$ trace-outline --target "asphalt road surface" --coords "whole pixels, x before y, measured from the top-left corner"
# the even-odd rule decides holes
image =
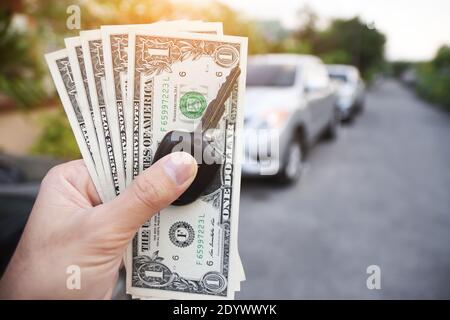
[[[290,188],[283,188],[257,181],[244,181],[242,187],[239,236],[240,252],[247,278],[236,297],[242,299],[345,299],[450,298],[450,115],[416,98],[414,94],[396,82],[385,81],[368,93],[364,112],[351,124],[343,126],[336,141],[318,143],[307,158],[307,168],[300,183]],[[379,265],[381,272],[381,289],[368,290],[366,283],[368,265]]]

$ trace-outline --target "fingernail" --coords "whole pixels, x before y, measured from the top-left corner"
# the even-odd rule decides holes
[[[194,158],[190,155],[184,152],[174,152],[167,157],[163,164],[163,168],[166,173],[177,185],[181,185],[190,179],[195,175],[197,170],[197,166]]]

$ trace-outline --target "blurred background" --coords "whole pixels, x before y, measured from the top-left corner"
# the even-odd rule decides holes
[[[170,0],[89,0],[2,0],[0,6],[0,275],[8,262],[22,231],[43,176],[55,164],[80,157],[78,149],[45,65],[44,53],[64,47],[63,37],[78,35],[79,30],[69,30],[66,25],[68,6],[75,4],[81,7],[81,29],[91,29],[107,24],[149,23],[161,20],[188,19],[224,22],[224,34],[248,36],[250,55],[276,54],[249,65],[250,71],[262,64],[284,64],[292,54],[320,58],[316,62],[328,71],[326,86],[332,88],[334,99],[329,108],[337,121],[323,128],[331,138],[304,142],[301,136],[298,141],[301,147],[298,151],[288,143],[284,183],[271,183],[271,179],[245,174],[242,184],[239,239],[241,256],[247,277],[236,297],[246,299],[325,299],[450,298],[450,2],[445,0],[375,1],[339,0],[294,1],[286,0]],[[381,271],[381,290],[367,288],[367,267],[377,265]],[[269,84],[254,83],[250,73],[248,92]],[[277,121],[289,122],[290,113],[281,113],[276,110]],[[268,116],[246,114],[246,121]],[[296,86],[283,80],[281,86]]]

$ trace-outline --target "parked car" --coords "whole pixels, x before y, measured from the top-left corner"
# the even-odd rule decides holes
[[[400,80],[406,85],[410,87],[415,87],[417,83],[417,73],[415,69],[413,68],[409,68],[403,72],[400,76]]]
[[[352,120],[356,113],[362,110],[364,106],[365,86],[364,82],[361,78],[359,71],[356,67],[348,65],[327,65],[328,72],[331,80],[337,87],[337,106],[342,120]]]
[[[307,55],[277,54],[254,56],[250,58],[247,71],[247,86],[245,116],[244,121],[245,125],[244,158],[242,170],[244,176],[265,176],[276,177],[281,183],[291,183],[297,181],[301,174],[303,167],[303,162],[306,151],[318,138],[325,134],[330,138],[335,136],[338,119],[335,94],[330,83],[326,67],[318,57]]]

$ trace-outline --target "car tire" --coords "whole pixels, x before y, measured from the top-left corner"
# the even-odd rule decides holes
[[[362,101],[359,102],[358,110],[358,114],[362,114],[364,110],[365,106],[365,102],[363,98]]]
[[[303,170],[304,164],[304,160],[305,150],[304,145],[300,136],[295,136],[291,140],[287,149],[284,162],[277,175],[276,176],[276,180],[279,184],[284,185],[291,185],[295,183],[299,180]]]
[[[341,114],[340,118],[340,122],[343,124],[351,124],[353,122],[355,115],[355,113],[352,109],[347,115],[343,116]]]
[[[365,96],[361,97],[357,103],[356,108],[356,113],[359,114],[363,113],[365,104],[365,97],[363,97]]]

